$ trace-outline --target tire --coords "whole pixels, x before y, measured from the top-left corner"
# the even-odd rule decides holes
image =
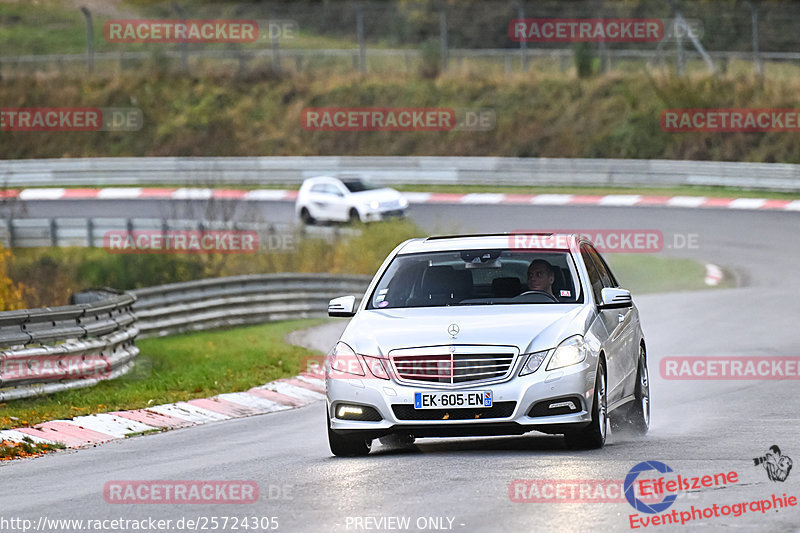
[[[356,208],[351,208],[349,212],[349,223],[352,224],[357,224],[361,222],[361,218]]]
[[[301,222],[307,225],[311,225],[315,224],[315,220],[310,214],[310,213],[306,207],[301,208],[300,216]]]
[[[584,428],[578,431],[565,434],[564,437],[567,444],[570,448],[579,449],[599,449],[603,447],[605,443],[608,431],[607,393],[606,386],[606,373],[604,361],[600,360],[597,368],[593,403],[591,412],[592,418],[590,424]]]
[[[640,346],[640,354],[637,375],[637,381],[635,391],[635,400],[629,411],[628,419],[629,429],[636,434],[642,436],[648,432],[650,424],[650,406],[649,377],[644,348]]]
[[[330,428],[330,415],[326,412],[328,437],[330,451],[336,456],[343,457],[365,456],[369,454],[371,449],[372,439],[365,439],[356,437],[339,435]]]

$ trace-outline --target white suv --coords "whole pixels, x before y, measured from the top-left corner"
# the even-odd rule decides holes
[[[396,190],[389,188],[378,188],[359,178],[345,178],[341,179],[323,176],[308,179],[304,181],[298,193],[295,208],[297,217],[306,224],[313,224],[317,222],[366,222],[382,220],[391,217],[404,217],[408,206],[408,201]]]
[[[535,431],[565,435],[569,445],[580,448],[599,448],[605,444],[609,414],[613,424],[644,435],[650,424],[650,400],[645,343],[637,309],[628,290],[622,289],[590,241],[578,235],[531,234],[524,248],[517,245],[519,235],[493,235],[436,237],[408,240],[396,248],[383,263],[358,307],[354,295],[331,300],[329,316],[353,317],[326,360],[327,408],[329,445],[335,455],[363,455],[369,453],[372,439],[394,434],[400,438],[519,434]]]

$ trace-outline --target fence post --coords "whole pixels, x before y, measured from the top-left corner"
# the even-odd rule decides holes
[[[87,243],[89,248],[95,248],[94,237],[94,220],[90,216],[87,220]]]
[[[440,28],[441,50],[441,69],[443,73],[448,70],[448,44],[447,21],[445,8],[443,6],[440,11]]]
[[[359,46],[359,56],[358,66],[359,70],[363,75],[366,71],[366,49],[364,33],[364,29],[363,10],[361,6],[357,6],[356,11],[357,35]]]
[[[184,72],[188,72],[188,51],[186,42],[180,42],[179,45],[181,56],[181,70]],[[184,11],[181,6],[174,2],[173,7],[178,14],[178,18],[181,22],[185,24],[186,17]]]
[[[523,38],[520,42],[520,48],[521,68],[522,72],[527,72],[528,68],[527,43]],[[525,15],[524,8],[521,0],[514,0],[517,7],[518,15],[518,19],[524,19]]]
[[[79,8],[85,18],[86,24],[86,36],[87,58],[87,65],[89,73],[93,73],[94,67],[94,54],[93,31],[93,26],[91,12],[87,7],[83,6]]]
[[[748,1],[744,3],[751,9],[752,38],[753,58],[755,72],[760,77],[764,77],[764,65],[760,58],[759,41],[759,33],[758,29],[759,19],[759,14],[758,7],[750,2]]]

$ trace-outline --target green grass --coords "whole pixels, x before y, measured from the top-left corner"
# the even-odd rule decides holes
[[[287,343],[283,339],[289,332],[322,323],[322,320],[295,320],[227,330],[212,331],[141,340],[135,342],[140,349],[136,367],[130,373],[118,379],[102,382],[91,388],[62,392],[39,398],[15,400],[1,404],[0,429],[36,424],[44,421],[118,410],[134,409],[196,398],[203,398],[226,392],[243,391],[276,379],[297,375],[301,370],[302,359],[316,353]]]
[[[609,264],[621,286],[632,291],[634,295],[648,293],[689,291],[728,287],[732,286],[732,280],[728,277],[719,285],[712,287],[705,284],[705,265],[690,259],[675,258],[648,254],[624,254],[608,253],[602,255]]]

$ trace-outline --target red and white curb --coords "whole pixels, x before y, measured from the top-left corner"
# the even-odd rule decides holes
[[[724,278],[724,274],[722,270],[719,266],[712,264],[705,264],[706,272],[704,280],[705,284],[711,286],[715,286],[719,284]]]
[[[27,438],[42,444],[62,443],[69,448],[78,448],[102,443],[149,431],[178,428],[296,408],[325,398],[325,386],[323,375],[304,373],[294,378],[277,380],[244,392],[226,393],[209,398],[197,399],[134,410],[112,412],[78,417],[68,420],[57,420],[42,423],[32,427],[23,427],[0,431],[0,441],[21,442]]]
[[[800,200],[792,200],[753,198],[721,198],[694,196],[654,196],[615,194],[611,195],[547,194],[531,194],[475,193],[466,194],[452,193],[406,192],[404,196],[412,204],[547,205],[563,206],[568,205],[628,207],[634,206],[645,207],[649,206],[691,208],[715,208],[749,210],[773,210],[800,211]],[[69,189],[65,188],[38,188],[1,191],[0,197],[15,198],[26,201],[67,200],[181,200],[204,199],[258,201],[295,201],[298,192],[294,190],[264,189],[248,190],[196,188],[132,188],[121,188]]]

